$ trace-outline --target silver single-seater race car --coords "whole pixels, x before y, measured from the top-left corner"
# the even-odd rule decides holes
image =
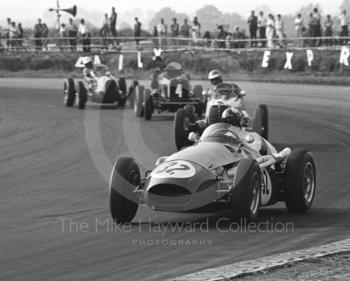
[[[215,123],[206,128],[200,138],[195,144],[169,156],[160,157],[152,169],[146,172],[145,177],[141,177],[140,170],[134,159],[130,158],[120,158],[116,163],[111,173],[110,186],[110,209],[112,218],[118,223],[124,223],[132,221],[137,211],[139,204],[145,204],[153,210],[160,211],[179,212],[195,210],[201,207],[213,204],[218,204],[231,209],[234,219],[243,218],[250,221],[256,220],[261,207],[272,205],[283,200],[290,212],[305,213],[311,206],[315,195],[316,183],[316,169],[313,155],[305,149],[298,149],[292,150],[288,147],[279,152],[266,140],[256,133],[248,132],[242,127],[224,123]]]
[[[112,104],[116,103],[120,106],[124,106],[128,96],[126,82],[123,77],[119,78],[119,79],[112,75],[108,66],[101,64],[96,64],[93,70],[95,77],[94,81],[89,85],[81,79],[67,78],[64,82],[64,93],[63,97],[65,106],[70,107],[77,105],[79,109],[84,109],[87,101],[89,100],[93,102],[104,104]]]
[[[182,108],[187,105],[191,105],[196,113],[201,116],[205,108],[205,102],[202,95],[203,90],[201,85],[196,85],[192,88],[190,84],[190,79],[183,71],[182,66],[176,62],[170,62],[163,71],[157,70],[154,71],[151,83],[150,88],[146,88],[141,85],[135,87],[134,98],[134,111],[137,117],[143,117],[147,120],[151,120],[153,115],[155,112],[160,113],[166,111],[171,112],[175,112],[180,108]]]

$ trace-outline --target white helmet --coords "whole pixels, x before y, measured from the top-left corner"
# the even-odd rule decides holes
[[[218,78],[222,78],[222,73],[218,70],[215,69],[215,70],[210,71],[208,77],[209,81],[210,80]]]
[[[82,60],[82,63],[85,65],[91,62],[92,62],[92,61],[91,57],[87,56],[88,57],[84,57]]]

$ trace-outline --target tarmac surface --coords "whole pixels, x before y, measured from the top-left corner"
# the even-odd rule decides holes
[[[141,206],[132,224],[123,228],[115,226],[110,219],[108,203],[108,185],[109,175],[115,160],[122,155],[134,157],[143,170],[151,169],[158,156],[167,155],[175,151],[173,128],[173,114],[164,113],[155,115],[151,122],[136,118],[132,110],[89,103],[85,111],[74,108],[64,108],[62,100],[62,79],[13,79],[0,79],[0,280],[162,280],[221,265],[324,244],[347,238],[350,233],[350,102],[349,87],[258,83],[243,82],[238,84],[247,91],[246,103],[251,114],[259,103],[267,103],[270,113],[270,141],[279,146],[305,147],[314,154],[317,163],[317,189],[313,208],[305,215],[290,215],[282,203],[262,210],[257,226],[254,230],[243,226],[239,228],[222,219],[223,213],[175,213],[155,212]]]

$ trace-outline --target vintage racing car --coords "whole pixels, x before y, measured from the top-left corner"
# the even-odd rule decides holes
[[[150,89],[146,89],[141,85],[136,87],[134,91],[134,109],[136,116],[140,117],[144,116],[145,120],[151,120],[153,113],[156,112],[160,113],[166,111],[171,112],[175,112],[180,108],[182,108],[187,105],[192,105],[197,115],[202,116],[205,106],[205,102],[202,93],[203,90],[201,85],[195,85],[192,90],[191,88],[188,75],[184,74],[181,65],[176,62],[172,62],[167,65],[166,70],[160,73],[156,70],[154,71],[150,87]]]
[[[89,84],[89,85],[81,79],[67,78],[64,82],[64,106],[71,107],[77,104],[79,109],[84,109],[87,99],[97,103],[108,104],[118,103],[119,106],[124,106],[126,102],[128,96],[126,88],[126,81],[122,77],[118,79],[112,75],[107,65],[98,64],[94,66],[93,72],[94,72],[96,78],[93,83]]]
[[[113,220],[118,223],[126,223],[132,221],[137,211],[139,204],[145,204],[153,210],[174,212],[195,211],[204,206],[220,206],[230,209],[234,219],[245,219],[253,222],[258,216],[260,207],[272,205],[280,201],[284,201],[289,211],[296,213],[303,213],[310,209],[315,195],[316,183],[316,169],[313,155],[305,149],[295,149],[285,148],[279,152],[271,144],[256,133],[247,132],[243,128],[224,123],[216,123],[207,127],[196,144],[186,148],[169,156],[160,157],[152,170],[146,172],[145,177],[141,177],[140,170],[134,159],[124,157],[119,159],[113,168],[110,179],[110,210]]]
[[[237,108],[242,109],[243,99],[247,92],[241,90],[237,93],[233,84],[223,83],[216,89],[214,94],[207,99],[206,106],[205,119],[198,119],[196,114],[191,106],[186,106],[182,109],[180,109],[175,113],[174,126],[175,143],[178,150],[179,150],[186,146],[193,144],[193,142],[188,139],[189,133],[194,131],[201,134],[207,126],[220,122],[222,114],[227,108]],[[246,112],[244,127],[248,130],[259,133],[263,138],[268,139],[268,107],[264,104],[260,104],[255,111],[252,121]]]

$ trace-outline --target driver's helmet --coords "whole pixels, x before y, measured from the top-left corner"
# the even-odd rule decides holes
[[[181,75],[182,73],[182,67],[180,63],[176,62],[171,62],[166,66],[166,70],[167,74],[170,78],[172,77],[176,77]]]
[[[229,108],[225,110],[224,111],[222,114],[222,122],[230,124],[234,126],[241,126],[241,122],[243,115],[240,110],[239,110],[236,108]]]
[[[222,82],[222,74],[219,70],[215,69],[215,70],[210,71],[208,75],[208,79],[210,80],[211,84],[215,86]]]
[[[153,60],[153,66],[156,70],[161,71],[165,68],[165,64],[163,60],[160,56],[156,56],[158,57],[154,57]]]

